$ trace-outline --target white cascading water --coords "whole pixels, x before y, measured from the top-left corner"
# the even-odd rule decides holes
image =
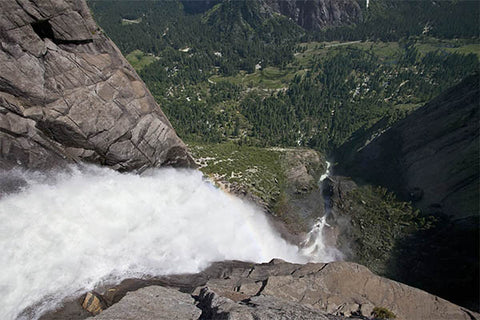
[[[291,262],[330,261],[336,258],[324,250],[313,250],[312,244],[302,249],[288,243],[271,227],[263,213],[252,205],[225,193],[204,181],[200,172],[190,170],[158,169],[142,175],[124,174],[105,168],[88,166],[83,168],[74,167],[67,173],[56,173],[52,177],[15,170],[7,174],[22,176],[28,183],[20,191],[0,198],[0,300],[0,320],[37,318],[47,310],[54,308],[66,297],[77,295],[100,284],[116,283],[125,278],[177,273],[198,272],[214,261],[235,259],[256,262],[265,262],[277,257]],[[321,245],[321,235],[315,245]],[[30,309],[29,314],[22,313],[26,308]]]
[[[333,246],[328,245],[325,236],[325,229],[331,227],[326,221],[326,220],[332,210],[327,203],[328,199],[325,199],[325,213],[323,217],[318,218],[316,222],[311,229],[302,245],[301,251],[304,255],[312,257],[312,259],[319,258],[321,262],[328,262],[343,259],[343,254]],[[322,174],[319,180],[320,186],[324,180],[331,175],[331,163],[326,160],[326,172]]]
[[[328,161],[326,161],[326,172],[323,174],[321,176],[319,180],[320,183],[322,183],[325,179],[331,175],[331,163]]]

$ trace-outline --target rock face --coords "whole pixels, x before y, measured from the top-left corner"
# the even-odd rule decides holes
[[[177,136],[171,125],[143,83],[115,46],[96,25],[84,0],[20,1],[1,1],[0,6],[0,63],[2,70],[0,77],[0,168],[10,168],[16,165],[37,169],[47,168],[67,163],[84,161],[106,165],[118,170],[131,170],[164,165],[189,166],[193,164],[184,144]]]
[[[127,293],[125,297],[111,307],[92,319],[112,320],[119,319],[262,319],[345,319],[350,316],[359,319],[369,319],[375,307],[383,307],[393,312],[399,320],[415,319],[424,320],[480,319],[479,315],[423,291],[375,275],[366,268],[353,263],[341,262],[298,265],[276,260],[266,264],[255,264],[236,262],[218,262],[199,274],[167,277],[156,280],[158,284],[167,285],[170,289],[157,286],[152,286],[138,290],[138,283],[131,281],[129,283],[135,291]],[[173,288],[178,288],[190,294],[180,292]],[[155,281],[150,281],[147,285],[155,284]]]
[[[326,171],[324,156],[312,149],[285,149],[282,158],[282,168],[285,172],[286,182],[283,197],[276,205],[277,210],[275,213],[286,225],[291,234],[301,235],[302,242],[304,239],[303,233],[310,231],[312,226],[318,218],[325,214],[324,201],[319,183],[320,176]]]
[[[263,0],[259,1],[243,0],[250,2],[258,1],[262,6],[262,10],[260,10],[260,15],[275,13],[283,15],[289,18],[302,27],[308,30],[319,30],[326,27],[346,25],[356,23],[362,19],[362,10],[359,4],[356,0]],[[208,11],[216,4],[223,2],[227,2],[229,0],[180,0],[184,6],[184,10],[188,13],[202,13]]]
[[[275,11],[290,18],[302,27],[308,30],[318,30],[328,26],[336,26],[352,24],[359,21],[362,16],[361,8],[357,2],[353,0],[304,0],[300,1],[296,0],[263,0],[267,5]]]
[[[395,125],[356,153],[352,159],[343,163],[336,169],[342,173],[357,177],[374,184],[385,186],[394,191],[405,200],[409,200],[427,213],[453,215],[456,219],[479,215],[479,144],[479,102],[480,92],[477,74],[466,79]]]

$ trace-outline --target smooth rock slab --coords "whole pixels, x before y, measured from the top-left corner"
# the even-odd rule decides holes
[[[94,320],[116,320],[120,319],[125,320],[172,320],[176,319],[181,320],[199,319],[202,311],[195,306],[195,300],[189,294],[183,293],[177,290],[159,286],[149,286],[127,294],[123,299],[98,315],[87,319]]]

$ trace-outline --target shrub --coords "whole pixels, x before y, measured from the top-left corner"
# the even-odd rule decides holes
[[[389,319],[395,319],[396,317],[396,315],[391,311],[386,308],[382,307],[375,307],[372,312],[372,314],[374,317],[374,319],[380,319],[384,320]]]

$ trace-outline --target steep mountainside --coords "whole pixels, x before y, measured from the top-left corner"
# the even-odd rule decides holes
[[[339,158],[339,171],[371,183],[388,187],[404,199],[410,200],[425,212],[437,214],[442,213],[460,218],[479,214],[479,157],[479,90],[478,74],[469,77],[396,124],[384,133],[352,154]]]
[[[290,18],[302,27],[308,30],[319,30],[323,28],[333,26],[348,25],[360,21],[362,14],[359,4],[354,0],[309,0],[300,1],[292,0],[264,0],[265,4],[277,12]]]
[[[467,78],[456,86],[448,90],[383,133],[370,131],[368,136],[356,137],[337,154],[338,165],[336,171],[353,176],[359,181],[384,186],[395,191],[402,199],[412,201],[413,206],[422,209],[423,216],[433,214],[433,224],[407,238],[397,239],[392,252],[388,254],[389,265],[386,269],[386,275],[397,280],[419,287],[475,310],[479,309],[479,200],[479,96],[478,73]],[[360,213],[349,209],[342,213],[353,217]],[[354,233],[344,231],[343,235],[349,235]]]
[[[263,6],[262,11],[269,14],[274,13],[283,15],[291,19],[300,26],[308,30],[319,30],[326,27],[345,25],[351,24],[360,21],[362,17],[362,10],[356,0],[262,0],[258,2]],[[202,13],[211,9],[216,4],[234,1],[208,0],[181,0],[185,11],[189,13]],[[254,4],[257,1],[245,0],[237,2],[250,3]],[[248,12],[242,11],[242,15]]]
[[[0,17],[0,64],[2,68],[0,79],[0,169],[19,165],[29,168],[49,168],[61,163],[85,161],[106,165],[119,170],[130,170],[163,165],[191,165],[192,161],[183,143],[177,136],[171,125],[143,83],[115,46],[97,27],[84,0],[62,1],[1,1],[0,8],[2,13]]]

